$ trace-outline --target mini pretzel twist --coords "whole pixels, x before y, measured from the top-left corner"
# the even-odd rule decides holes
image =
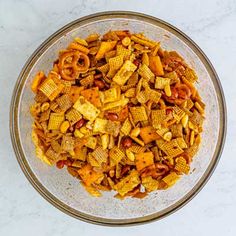
[[[183,84],[176,84],[175,86],[171,88],[171,96],[169,97],[164,94],[163,93],[163,98],[167,101],[171,103],[177,104],[178,105],[182,104],[182,103],[190,98],[192,93],[191,92],[190,88],[187,85]]]
[[[86,72],[88,69],[90,65],[90,61],[87,55],[85,54],[84,53],[71,51],[72,52],[66,52],[61,55],[59,59],[59,63],[58,65],[60,73],[63,79],[71,81],[71,80],[75,80],[79,73],[82,72]],[[82,61],[82,63],[79,62]]]

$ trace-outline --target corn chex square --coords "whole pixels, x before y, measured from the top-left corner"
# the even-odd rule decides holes
[[[130,110],[133,120],[135,124],[140,121],[144,121],[148,120],[147,114],[145,108],[142,106],[137,107],[137,106],[135,107],[131,107]]]

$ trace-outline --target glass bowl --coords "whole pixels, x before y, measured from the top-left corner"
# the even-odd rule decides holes
[[[183,33],[169,24],[151,16],[130,12],[104,12],[81,18],[67,25],[48,38],[33,54],[26,63],[17,81],[12,97],[10,126],[12,142],[18,161],[25,175],[36,190],[49,202],[62,211],[76,218],[97,224],[112,225],[129,225],[147,222],[161,218],[177,210],[193,198],[205,184],[213,172],[220,157],[223,148],[226,130],[226,110],[223,93],[218,77],[213,67],[205,55],[193,41]],[[46,165],[35,156],[35,149],[31,137],[32,119],[29,110],[30,104],[32,104],[34,95],[31,91],[30,86],[33,77],[39,69],[47,72],[51,69],[60,49],[65,48],[70,41],[76,36],[85,37],[89,34],[97,32],[102,34],[111,29],[127,29],[133,32],[144,32],[148,37],[160,41],[165,49],[178,51],[194,69],[199,77],[199,81],[196,85],[206,105],[206,118],[204,124],[204,131],[202,135],[202,143],[199,151],[191,165],[191,174],[183,177],[171,189],[154,192],[144,199],[136,199],[130,198],[122,201],[113,197],[114,193],[106,191],[101,198],[90,197],[80,184],[78,180],[69,175],[65,169],[61,170]]]

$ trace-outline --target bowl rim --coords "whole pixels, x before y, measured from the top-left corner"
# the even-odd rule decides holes
[[[26,62],[16,82],[12,95],[10,107],[10,116],[9,125],[12,144],[17,160],[23,172],[28,180],[41,196],[58,209],[67,214],[83,221],[95,224],[110,226],[127,226],[141,224],[161,219],[173,213],[181,208],[193,198],[205,185],[214,171],[222,153],[225,141],[227,126],[227,115],[225,99],[222,87],[217,74],[213,66],[205,54],[193,40],[191,39],[184,33],[172,25],[158,18],[141,13],[128,11],[107,11],[93,14],[80,18],[69,23],[55,32],[40,45],[33,53]],[[34,64],[41,55],[52,43],[75,27],[83,26],[81,25],[110,17],[115,18],[124,18],[135,19],[157,25],[169,31],[182,40],[193,50],[204,65],[212,80],[216,91],[220,114],[219,124],[220,126],[216,149],[209,165],[205,172],[194,187],[178,201],[160,212],[141,217],[126,219],[111,219],[93,216],[74,209],[62,202],[47,190],[39,181],[31,170],[26,160],[20,141],[18,122],[18,111],[23,85],[30,71]]]

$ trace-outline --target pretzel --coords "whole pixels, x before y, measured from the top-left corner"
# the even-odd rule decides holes
[[[79,73],[83,72],[87,72],[88,69],[90,65],[90,61],[87,55],[83,53],[79,52],[69,51],[70,52],[66,52],[61,55],[60,55],[58,67],[61,75],[63,79],[71,81],[71,80],[75,80]],[[81,65],[80,60],[82,60],[82,64]]]
[[[162,95],[165,100],[170,103],[173,103],[178,105],[182,104],[182,103],[190,98],[192,93],[191,92],[190,88],[187,85],[183,84],[177,84],[173,87],[171,87],[171,96],[169,97],[164,94]]]

